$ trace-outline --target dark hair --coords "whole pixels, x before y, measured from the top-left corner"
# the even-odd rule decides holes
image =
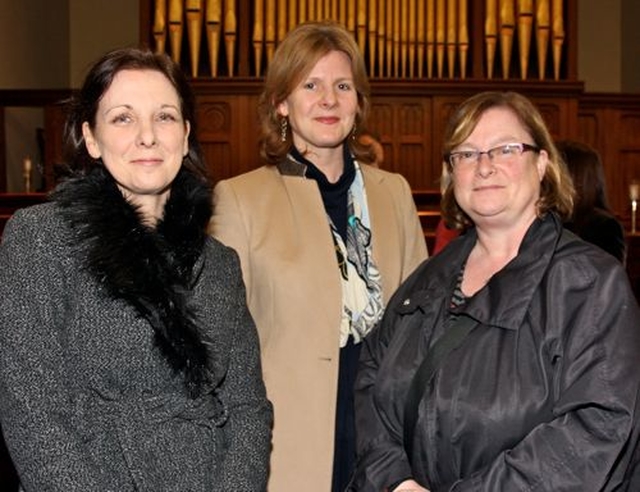
[[[495,92],[487,91],[475,95],[464,101],[452,115],[445,133],[443,151],[443,166],[441,188],[443,194],[441,204],[443,218],[449,226],[460,229],[471,225],[472,221],[458,205],[454,195],[451,165],[445,156],[466,140],[473,131],[481,117],[487,110],[498,107],[509,109],[514,113],[539,149],[547,153],[548,161],[541,185],[539,198],[537,202],[537,215],[542,216],[551,211],[556,212],[562,220],[566,220],[572,214],[574,189],[569,173],[555,145],[542,116],[533,103],[527,97],[515,92]]]
[[[604,171],[600,156],[596,150],[583,143],[570,140],[560,140],[556,145],[572,177],[576,193],[576,202],[573,215],[574,219],[584,211],[588,211],[598,208],[610,212],[612,212],[607,199]]]
[[[354,131],[364,132],[370,104],[370,89],[364,61],[359,47],[350,32],[342,25],[332,21],[304,23],[291,30],[277,48],[267,70],[264,88],[259,101],[259,114],[261,126],[260,152],[263,159],[270,164],[281,162],[293,145],[290,131],[283,142],[281,134],[282,117],[278,113],[277,108],[313,68],[320,59],[332,51],[340,51],[346,54],[351,61],[354,83],[358,98],[358,111],[356,115]],[[370,146],[360,143],[357,138],[350,138],[346,143],[358,161],[370,164],[375,158],[375,152]]]
[[[179,97],[181,114],[185,122],[189,122],[190,128],[189,141],[189,150],[182,163],[188,170],[204,179],[207,179],[207,170],[197,138],[194,96],[187,80],[180,68],[167,55],[155,53],[145,49],[123,48],[106,53],[89,69],[81,89],[70,99],[68,113],[63,135],[65,174],[82,175],[94,168],[101,165],[101,161],[91,157],[86,148],[82,131],[82,124],[87,121],[91,129],[95,129],[97,111],[101,99],[112,83],[117,73],[124,70],[150,70],[159,72],[164,75],[175,89]]]

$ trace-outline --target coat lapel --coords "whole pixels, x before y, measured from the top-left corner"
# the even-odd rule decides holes
[[[318,304],[317,312],[327,319],[327,326],[338,327],[340,322],[342,301],[341,285],[335,249],[327,217],[317,185],[314,181],[298,176],[287,175],[282,178],[290,208],[294,215],[295,233],[296,237],[290,239],[308,255],[312,255],[315,260],[300,265],[308,271],[302,273],[314,287],[314,302]],[[326,265],[333,265],[329,269]]]

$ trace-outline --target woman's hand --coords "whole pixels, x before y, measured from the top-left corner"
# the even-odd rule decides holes
[[[410,479],[411,480],[406,480],[402,482],[399,486],[394,489],[390,492],[429,492],[429,490],[425,488],[420,485],[414,480]]]

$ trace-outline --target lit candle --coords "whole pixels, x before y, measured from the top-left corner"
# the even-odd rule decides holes
[[[632,209],[631,212],[631,231],[634,235],[636,232],[636,219],[638,199],[640,195],[640,184],[636,181],[632,181],[629,186],[629,195],[631,202]]]
[[[23,161],[23,176],[24,180],[25,192],[29,193],[31,190],[31,177],[32,165],[32,161],[30,157],[26,157]]]

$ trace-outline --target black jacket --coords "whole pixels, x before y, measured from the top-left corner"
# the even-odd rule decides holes
[[[581,214],[579,220],[574,222],[565,223],[565,227],[573,232],[586,241],[598,246],[618,259],[621,263],[625,264],[626,260],[626,245],[624,231],[622,224],[617,220],[615,216],[603,209],[596,208],[586,213]]]
[[[553,214],[533,222],[517,255],[459,310],[481,323],[441,365],[421,399],[412,448],[415,463],[410,466],[403,445],[403,416],[407,388],[429,345],[443,332],[456,279],[477,238],[474,229],[453,242],[443,252],[422,264],[395,294],[380,325],[364,340],[356,389],[356,413],[359,459],[350,491],[379,491],[410,475],[431,491],[581,491],[640,490],[630,482],[637,456],[640,391],[640,313],[622,266],[610,256],[565,230]]]

